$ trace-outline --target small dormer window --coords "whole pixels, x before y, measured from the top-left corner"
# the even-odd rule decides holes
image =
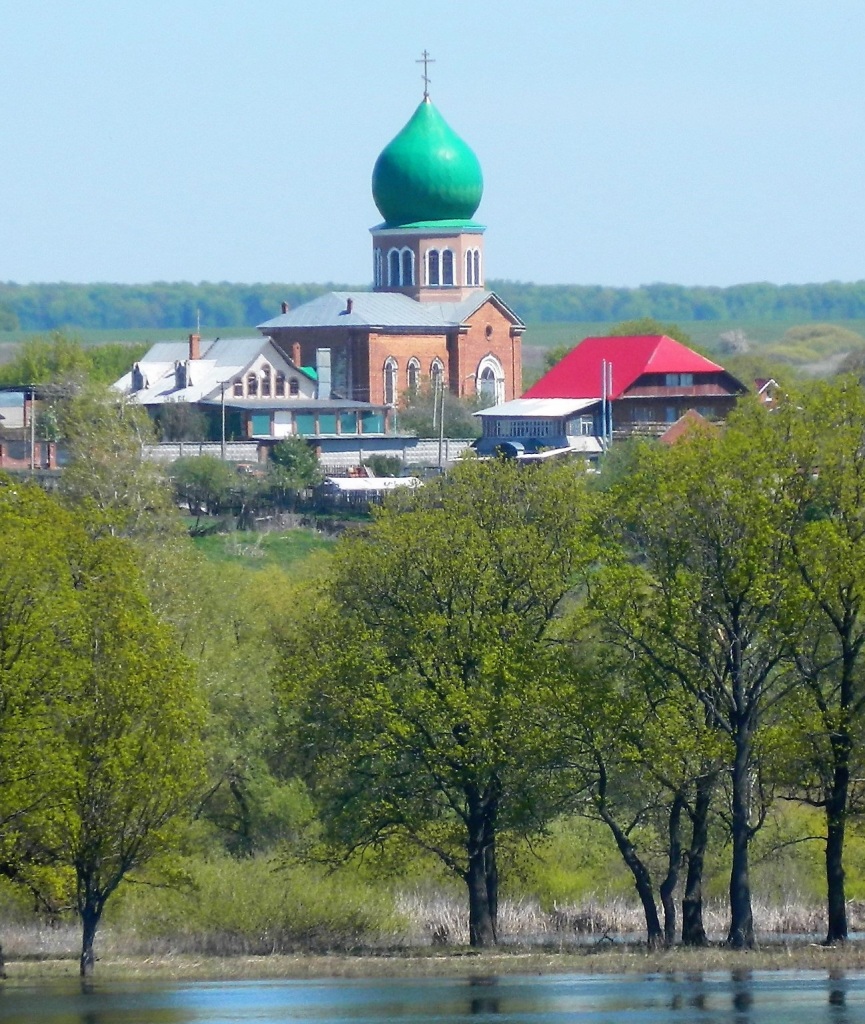
[[[144,375],[138,363],[133,366],[132,375],[131,387],[133,391],[138,391],[144,389],[146,385]]]
[[[185,362],[179,361],[175,363],[175,389],[184,389],[187,385],[187,368]]]
[[[275,380],[275,397],[285,397],[286,391],[286,378],[284,372],[277,372]]]

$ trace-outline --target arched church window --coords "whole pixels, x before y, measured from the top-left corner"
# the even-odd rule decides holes
[[[247,375],[247,382],[246,391],[248,397],[258,397],[259,384],[257,375],[254,372]]]
[[[476,387],[478,396],[483,402],[487,402],[492,405],[498,404],[504,400],[504,373],[501,363],[493,355],[488,355],[479,364],[476,376]]]
[[[430,249],[427,253],[427,286],[440,286],[440,255],[438,249]]]
[[[441,284],[444,286],[453,286],[455,282],[454,279],[454,259],[453,252],[448,249],[444,249],[441,255]]]
[[[285,397],[286,391],[286,379],[285,375],[282,371],[278,371],[275,378],[275,397]]]
[[[380,248],[374,248],[374,284],[377,288],[383,284],[383,255]]]
[[[420,364],[418,358],[412,357],[409,361],[407,367],[407,386],[411,397],[415,397],[418,393],[420,381]]]
[[[392,287],[400,285],[400,252],[396,249],[390,249],[388,256],[388,285]]]
[[[397,381],[398,365],[396,361],[393,357],[388,357],[384,365],[384,403],[390,405],[395,405],[397,397]]]
[[[272,379],[270,366],[266,365],[262,368],[261,379],[261,393],[262,397],[271,397]]]
[[[480,285],[480,251],[477,249],[468,249],[465,254],[465,281],[466,285],[473,287]]]
[[[402,250],[401,257],[402,270],[400,283],[404,286],[414,286],[414,254],[411,249],[406,248]]]

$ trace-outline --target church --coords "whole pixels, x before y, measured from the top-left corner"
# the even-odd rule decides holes
[[[473,151],[450,127],[430,100],[426,74],[423,99],[409,121],[379,155],[372,174],[372,194],[383,221],[372,229],[372,290],[326,293],[261,324],[258,338],[206,340],[193,333],[187,342],[158,343],[114,386],[157,417],[169,403],[186,402],[208,415],[211,439],[256,439],[265,447],[285,437],[302,436],[313,442],[320,455],[349,446],[357,456],[359,438],[384,448],[395,443],[396,410],[413,393],[444,387],[459,397],[475,397],[484,405],[495,405],[518,397],[522,388],[521,338],[525,325],[507,305],[484,285],[484,226],[473,220],[483,193],[481,165]]]
[[[291,310],[284,304],[282,314],[257,327],[297,366],[314,365],[317,351],[330,350],[331,392],[333,398],[393,407],[418,390],[443,384],[454,396],[476,396],[487,405],[515,399],[521,392],[521,337],[525,325],[503,301],[484,286],[484,226],[473,220],[483,193],[482,169],[473,150],[454,132],[430,100],[426,75],[423,99],[408,122],[379,155],[372,174],[372,197],[384,221],[372,228],[372,291],[330,292]]]

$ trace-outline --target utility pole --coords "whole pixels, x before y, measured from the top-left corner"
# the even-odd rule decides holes
[[[35,385],[31,384],[30,392],[30,467],[31,477],[35,472]]]
[[[222,461],[226,461],[226,423],[225,400],[225,390],[226,382],[222,380],[221,385],[221,457]]]

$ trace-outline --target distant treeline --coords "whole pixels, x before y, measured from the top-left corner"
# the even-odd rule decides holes
[[[99,284],[28,284],[0,283],[0,330],[46,331],[64,327],[88,329],[193,328],[199,320],[205,329],[254,326],[279,314],[282,301],[295,306],[329,290],[365,290],[365,286],[322,284],[282,284],[180,283],[139,285]],[[656,284],[631,288],[573,285],[547,285],[495,280],[487,283],[527,322],[613,322],[650,317],[665,321],[722,320],[773,320],[784,321],[865,319],[865,281],[801,285],[745,284],[722,288]]]

